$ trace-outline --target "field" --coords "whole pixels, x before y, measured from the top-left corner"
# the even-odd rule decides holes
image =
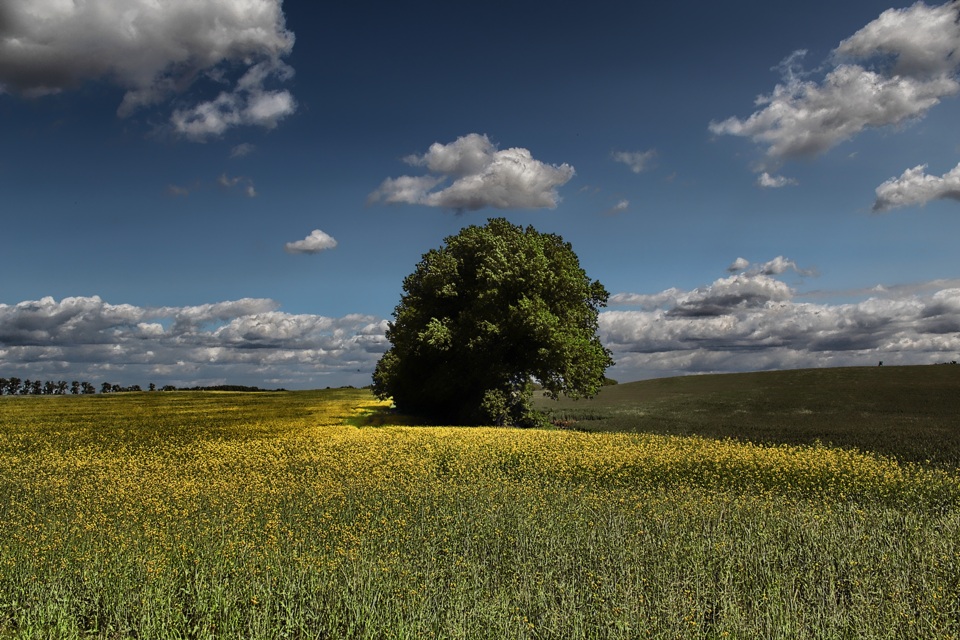
[[[956,464],[957,422],[941,395],[925,391],[952,370],[955,399],[960,369],[945,367],[892,368],[865,382],[866,370],[831,370],[832,382],[816,394],[803,389],[804,372],[794,372],[796,395],[774,391],[784,380],[699,378],[693,380],[613,386],[591,403],[552,406],[563,429],[547,430],[407,426],[364,390],[260,393],[186,392],[0,398],[0,638],[960,638],[960,469]],[[898,457],[898,441],[910,446]]]
[[[731,438],[767,444],[808,444],[820,442],[879,453],[906,462],[918,462],[955,470],[960,469],[960,365],[834,368],[669,378],[605,387],[595,399],[576,401],[541,401],[538,405],[576,429],[592,431],[621,431]]]

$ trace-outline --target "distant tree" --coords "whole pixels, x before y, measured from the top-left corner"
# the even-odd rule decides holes
[[[65,395],[67,391],[69,384],[65,381],[61,380],[56,383],[56,393],[59,395]]]
[[[30,392],[34,395],[42,395],[44,386],[42,380],[35,380],[32,384]]]
[[[151,391],[151,392],[156,390],[156,386],[155,384],[151,382],[148,386],[148,390]]]
[[[86,381],[82,381],[81,384],[81,390],[82,394],[86,395],[91,394],[96,394],[96,389],[93,384]]]
[[[74,395],[79,395],[81,386],[79,381],[72,381],[70,384],[70,393]]]
[[[20,390],[21,380],[17,377],[11,377],[7,379],[6,393],[9,395],[16,395]]]
[[[43,386],[43,393],[46,395],[54,395],[56,391],[56,383],[52,381],[46,381]]]
[[[445,240],[445,246],[427,252],[403,283],[403,295],[386,334],[392,345],[379,361],[373,376],[373,391],[381,398],[392,397],[399,410],[442,422],[530,425],[544,422],[530,404],[534,380],[551,398],[593,396],[603,384],[605,369],[614,363],[597,336],[599,309],[605,305],[609,294],[601,284],[588,278],[571,246],[558,235],[538,233],[532,226],[524,229],[501,218],[489,220],[485,227],[470,226]]]
[[[112,384],[108,382],[103,382],[101,386],[101,388],[100,392],[104,394],[112,392],[113,388]]]
[[[169,392],[170,391],[176,391],[176,387],[173,385],[164,385],[161,389],[161,391]]]

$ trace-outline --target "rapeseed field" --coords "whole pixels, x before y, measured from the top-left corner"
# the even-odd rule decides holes
[[[0,398],[0,638],[960,638],[960,474],[868,453],[824,446],[768,446],[698,437],[485,428],[396,426],[366,390],[335,390],[318,392],[236,393],[191,392]]]

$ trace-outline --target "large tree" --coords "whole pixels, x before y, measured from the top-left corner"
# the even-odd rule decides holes
[[[593,396],[603,384],[605,369],[614,363],[597,336],[598,314],[610,295],[598,281],[589,280],[570,244],[555,234],[538,233],[533,227],[521,228],[501,218],[489,220],[485,226],[470,226],[445,239],[445,246],[427,252],[403,283],[404,292],[386,334],[392,345],[378,363],[373,376],[375,393],[382,398],[392,397],[399,410],[441,422],[532,425],[540,419],[529,404],[535,380],[552,398]]]

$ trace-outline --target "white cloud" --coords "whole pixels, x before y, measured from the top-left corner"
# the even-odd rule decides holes
[[[368,198],[369,203],[379,202],[417,204],[463,211],[471,211],[489,207],[503,209],[555,208],[560,200],[557,189],[573,177],[574,169],[569,165],[549,165],[534,159],[529,151],[523,148],[497,149],[487,136],[473,133],[463,136],[448,144],[434,143],[425,154],[408,156],[403,160],[414,166],[422,166],[439,175],[407,176],[386,179]],[[436,191],[432,190],[451,179],[453,183]]]
[[[873,206],[874,212],[880,212],[899,207],[921,205],[933,200],[944,199],[960,200],[960,163],[954,169],[939,177],[926,174],[927,165],[919,165],[905,171],[901,176],[889,179],[876,188],[876,199]]]
[[[295,102],[288,91],[268,89],[267,84],[288,80],[293,72],[281,59],[291,53],[295,36],[286,28],[280,0],[210,0],[200,3],[190,0],[88,0],[84,2],[64,2],[60,0],[5,0],[0,7],[0,88],[34,97],[74,88],[89,80],[106,80],[127,89],[117,114],[127,117],[139,109],[165,101],[192,86],[201,78],[223,83],[234,67],[244,70],[239,80],[215,99],[176,110],[170,120],[177,132],[200,140],[241,124],[271,127],[295,110]]]
[[[148,317],[155,318],[168,318],[174,320],[171,330],[174,335],[195,334],[207,325],[220,323],[239,316],[265,313],[276,309],[277,305],[274,301],[267,299],[244,298],[239,300],[182,307],[166,307],[144,310]]]
[[[610,215],[615,215],[621,213],[625,211],[629,208],[629,200],[625,199],[621,199],[612,207],[603,213]]]
[[[875,20],[841,43],[836,50],[837,55],[863,59],[881,55],[895,56],[895,64],[890,73],[896,75],[916,76],[952,73],[958,64],[956,56],[960,43],[960,25],[956,6],[949,2],[935,7],[929,7],[920,1],[908,8],[886,10]]]
[[[422,203],[426,198],[428,192],[443,181],[444,177],[426,176],[402,176],[397,178],[388,178],[373,192],[367,198],[368,205],[379,201],[389,204],[405,203],[414,204]]]
[[[787,85],[777,85],[771,95],[759,98],[758,103],[767,106],[744,120],[735,117],[710,125],[710,132],[748,137],[767,148],[767,155],[773,158],[787,158],[819,154],[856,135],[866,128],[899,124],[911,118],[920,117],[944,97],[958,92],[960,86],[954,78],[943,76],[927,79],[917,79],[903,76],[887,77],[856,65],[841,65],[829,73],[822,84],[796,81]]]
[[[713,133],[748,137],[766,148],[768,157],[774,160],[819,154],[871,127],[897,125],[922,116],[943,98],[958,93],[960,86],[955,76],[960,59],[955,53],[960,43],[960,29],[957,25],[958,9],[953,3],[931,8],[919,2],[905,9],[890,10],[841,43],[834,52],[834,58],[839,61],[819,83],[804,79],[808,74],[798,72],[794,54],[783,64],[784,82],[776,85],[772,93],[758,98],[756,102],[761,108],[745,119],[733,117],[721,122],[711,122],[709,128]],[[850,58],[866,61],[866,66],[842,61]]]
[[[271,299],[246,299],[194,306],[154,308],[109,304],[97,297],[51,298],[0,306],[0,371],[3,375],[44,379],[73,379],[124,384],[174,384],[178,386],[227,383],[302,388],[346,384],[367,385],[375,363],[387,347],[385,318],[353,314],[337,318],[281,312]],[[599,316],[600,339],[612,351],[617,364],[609,375],[624,380],[688,373],[853,365],[933,363],[960,359],[960,287],[955,280],[871,288],[867,299],[855,303],[829,304],[800,302],[793,289],[771,275],[740,273],[687,292],[672,288],[653,294],[615,294],[610,304],[640,308],[605,310]]]
[[[795,261],[786,258],[782,256],[778,256],[772,260],[754,267],[752,273],[763,275],[779,275],[791,270],[803,276],[816,275],[816,269],[804,269],[799,267]]]
[[[767,172],[764,171],[758,176],[757,185],[764,188],[780,188],[786,186],[793,186],[798,184],[798,180],[782,176],[772,176]]]
[[[296,102],[288,91],[265,91],[262,85],[244,81],[246,75],[238,84],[238,88],[231,92],[221,92],[216,99],[198,104],[190,108],[175,110],[171,118],[175,131],[197,141],[223,134],[227,129],[241,125],[258,125],[269,129],[274,128],[281,119],[295,112]],[[292,75],[292,70],[280,62],[272,66],[280,71],[278,75],[285,76]],[[265,79],[269,74],[256,73],[257,78]]]
[[[742,257],[738,257],[726,270],[730,273],[738,273],[743,272],[748,276],[763,275],[767,276],[774,275],[780,275],[788,271],[793,271],[803,276],[812,276],[817,274],[816,269],[806,269],[799,267],[795,261],[788,259],[783,256],[778,256],[773,259],[764,263],[759,263],[755,264]]]
[[[433,143],[423,156],[411,155],[404,158],[405,163],[415,166],[425,166],[431,172],[456,176],[474,175],[481,172],[492,162],[497,151],[495,146],[486,135],[473,133],[460,137],[452,143],[447,144]]]
[[[760,307],[771,302],[780,302],[792,299],[794,293],[785,283],[772,277],[790,270],[800,271],[794,262],[779,256],[774,260],[758,265],[753,265],[743,258],[738,258],[727,270],[735,275],[715,280],[711,285],[688,291],[683,291],[673,287],[655,294],[618,293],[610,297],[610,306],[636,306],[648,311],[660,310],[672,316],[692,316],[697,317],[722,316],[734,310]]]
[[[686,293],[676,288],[670,288],[666,290],[655,294],[620,293],[611,295],[608,302],[610,306],[630,306],[639,307],[645,310],[652,310],[663,307],[667,307],[676,305],[678,300]]]
[[[717,280],[710,286],[696,289],[677,299],[676,303],[667,313],[671,315],[694,317],[721,317],[737,309],[759,308],[771,302],[788,301],[793,295],[787,284],[763,274],[754,275],[740,274]]]
[[[638,306],[641,310],[609,310],[600,314],[600,336],[604,344],[613,351],[617,365],[609,374],[625,380],[689,373],[852,365],[872,365],[881,360],[890,364],[920,364],[956,360],[960,354],[960,290],[953,281],[941,281],[905,287],[872,288],[868,299],[852,304],[814,304],[797,302],[795,292],[782,282],[753,268],[753,273],[741,273],[687,293],[673,288],[657,294],[618,294],[611,297],[611,303]],[[785,272],[792,261],[781,260],[762,264],[768,272]],[[739,260],[736,264],[741,270],[749,266]]]
[[[50,298],[0,306],[0,370],[7,376],[53,379],[67,378],[144,385],[148,383],[186,385],[223,383],[307,387],[347,384],[368,385],[374,364],[386,347],[386,320],[357,314],[337,318],[280,312],[272,300],[247,299],[195,306],[151,308],[109,304],[97,297],[56,299]]]
[[[653,167],[653,162],[657,156],[657,152],[654,148],[646,151],[629,152],[619,151],[612,154],[614,161],[622,163],[626,165],[635,173],[641,173]]]
[[[297,254],[303,253],[310,254],[318,253],[324,250],[335,248],[338,244],[336,240],[331,236],[319,229],[315,229],[305,238],[298,241],[286,243],[285,250],[290,253]]]
[[[59,303],[49,296],[36,301],[26,301],[12,306],[0,304],[0,343],[10,346],[37,345],[70,341],[80,341],[90,343],[110,342],[109,337],[104,331],[113,327],[134,328],[147,317],[144,310],[130,305],[110,305],[95,296],[90,298],[78,297],[65,298]]]

